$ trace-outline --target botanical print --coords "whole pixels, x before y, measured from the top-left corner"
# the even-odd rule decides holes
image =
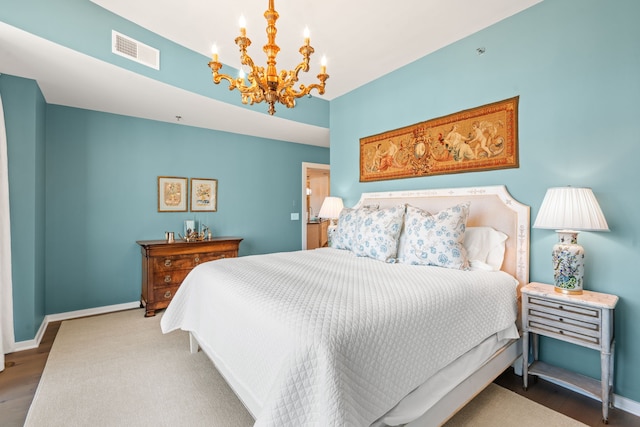
[[[464,111],[381,134],[360,139],[360,182],[431,175],[518,167],[517,134],[517,113],[518,97]]]
[[[180,177],[158,176],[158,212],[182,212],[187,211],[188,183],[188,179]]]
[[[164,205],[172,207],[179,206],[181,202],[183,193],[182,184],[178,182],[166,182],[164,185],[164,189],[163,193],[164,197]]]
[[[214,179],[191,178],[191,211],[206,211],[215,212],[217,209],[217,180]]]
[[[194,188],[196,200],[195,201],[197,207],[206,207],[210,206],[212,190],[210,185],[201,183]]]

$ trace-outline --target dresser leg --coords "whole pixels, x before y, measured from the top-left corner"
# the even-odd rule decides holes
[[[155,315],[155,310],[151,309],[147,309],[145,313],[145,317],[154,317]]]

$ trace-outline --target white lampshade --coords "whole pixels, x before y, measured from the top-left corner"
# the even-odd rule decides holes
[[[591,189],[587,188],[564,187],[548,188],[533,226],[533,228],[539,228],[560,230],[609,231],[608,225],[600,207]]]
[[[342,199],[339,197],[329,196],[325,197],[318,215],[319,218],[327,218],[333,220],[337,219],[340,213],[344,207]]]
[[[556,229],[558,236],[558,241],[554,246],[552,252],[552,263],[554,270],[554,285],[557,292],[572,294],[579,294],[583,292],[585,250],[577,241],[578,231],[609,231],[608,225],[591,188],[558,187],[548,189],[542,203],[534,224],[534,228]]]

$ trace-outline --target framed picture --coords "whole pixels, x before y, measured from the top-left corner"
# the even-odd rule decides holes
[[[158,212],[187,212],[188,183],[188,179],[181,177],[158,176]]]
[[[519,167],[518,150],[518,97],[481,106],[383,133],[360,139],[360,182],[364,182],[457,173],[483,171]]]
[[[217,179],[191,178],[191,211],[195,212],[200,211],[217,212]]]

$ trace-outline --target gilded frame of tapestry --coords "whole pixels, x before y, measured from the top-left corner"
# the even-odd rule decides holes
[[[466,110],[394,130],[360,139],[360,182],[365,182],[457,173],[483,171],[519,167],[518,150],[518,106],[519,96],[501,101]]]

